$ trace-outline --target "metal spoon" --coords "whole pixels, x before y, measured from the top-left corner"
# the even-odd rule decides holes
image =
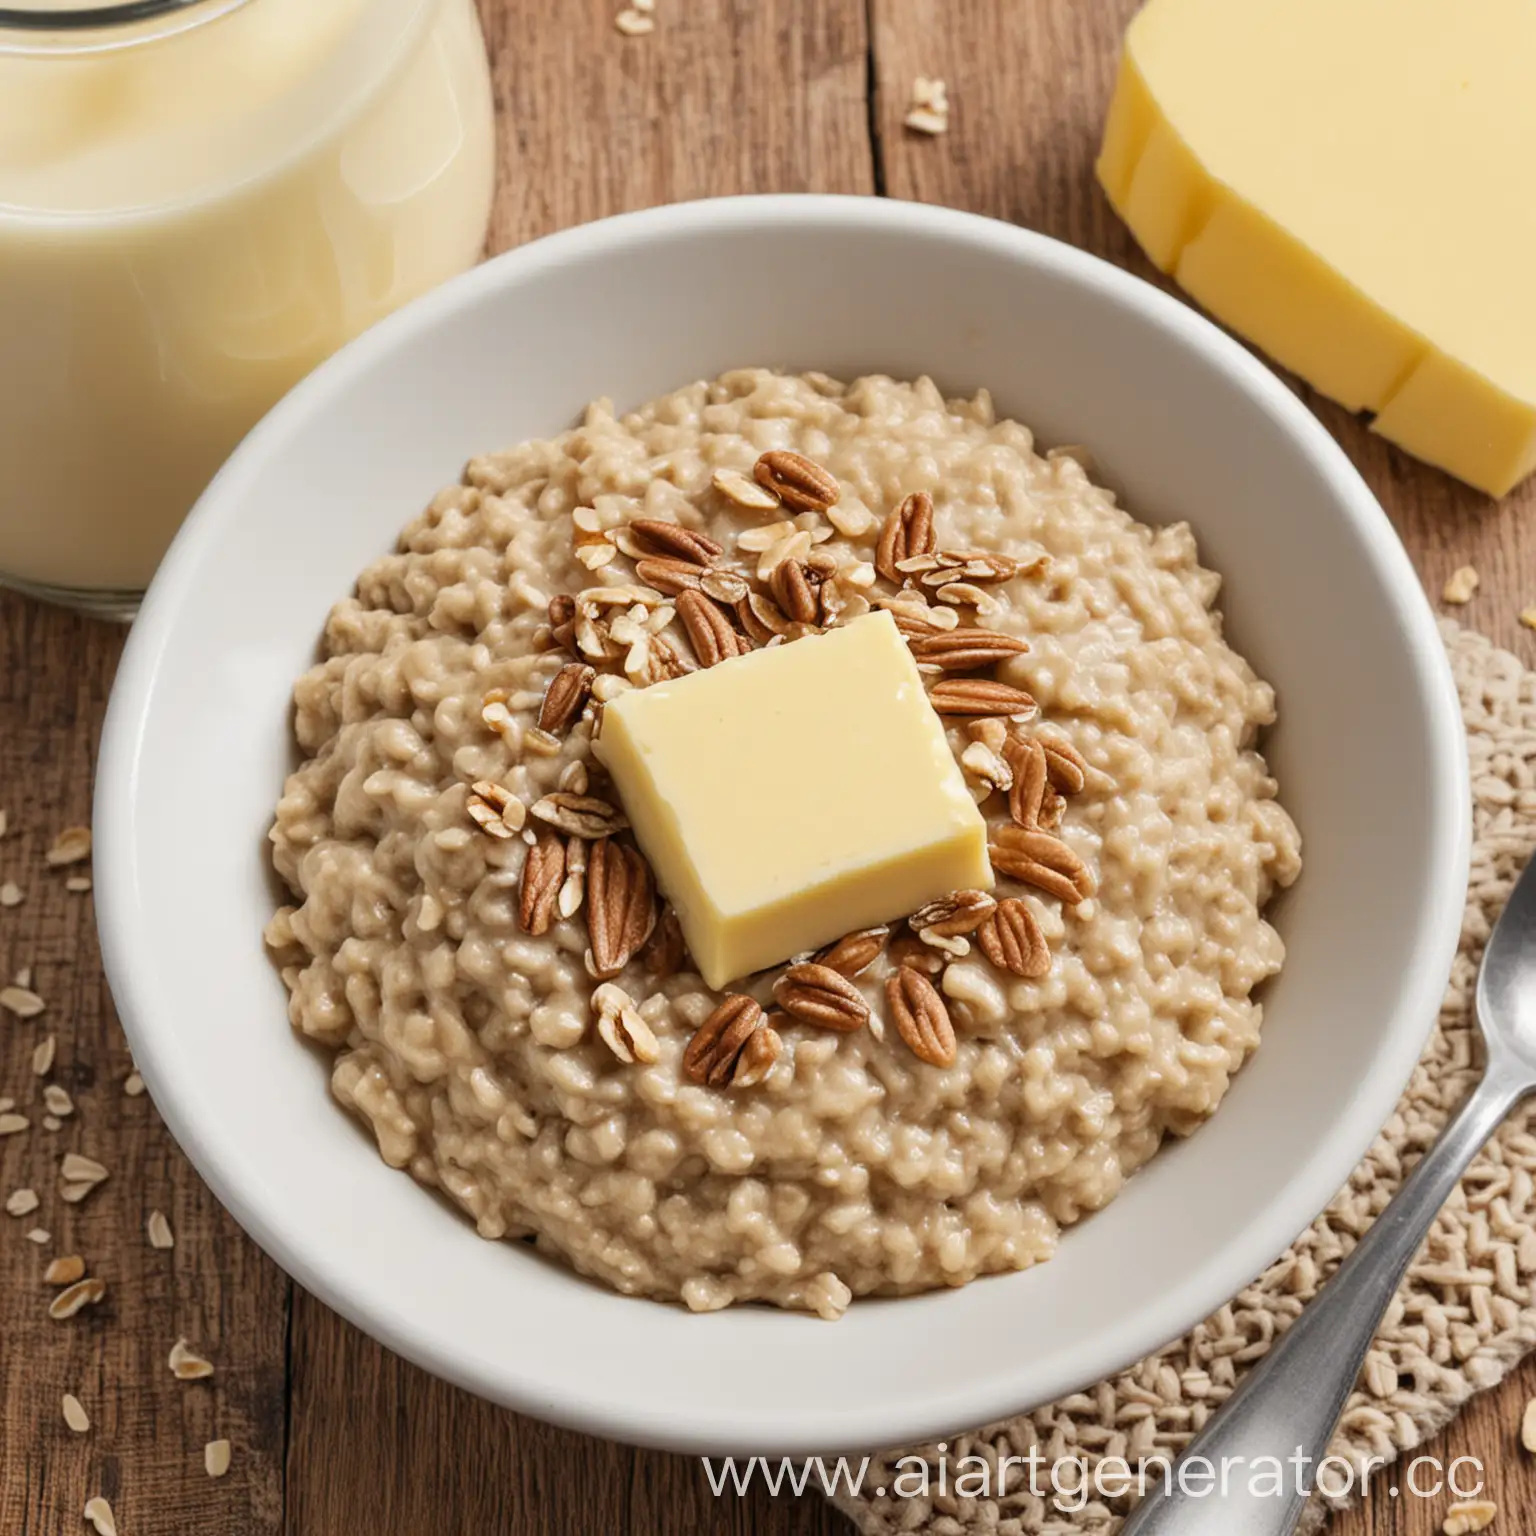
[[[1442,1206],[1473,1159],[1512,1108],[1536,1088],[1536,871],[1535,860],[1522,873],[1485,949],[1476,992],[1476,1016],[1487,1049],[1484,1075],[1444,1131],[1330,1281],[1188,1448],[1170,1476],[1142,1501],[1122,1529],[1122,1536],[1286,1536],[1295,1529],[1308,1497],[1294,1474],[1279,1494],[1247,1475],[1255,1460],[1264,1457],[1266,1471],[1303,1455],[1313,1471],[1323,1457],[1386,1307]],[[1223,1459],[1231,1471],[1222,1479]]]

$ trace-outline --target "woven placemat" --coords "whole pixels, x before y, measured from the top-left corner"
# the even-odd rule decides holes
[[[1175,1456],[1312,1296],[1391,1197],[1474,1081],[1477,1046],[1470,1011],[1478,957],[1513,881],[1536,846],[1536,674],[1481,636],[1445,620],[1441,629],[1453,666],[1468,733],[1474,806],[1474,850],[1460,949],[1436,1030],[1397,1110],[1343,1191],[1282,1258],[1239,1296],[1176,1343],[1095,1388],[947,1442],[949,1468],[964,1456],[1028,1456],[1035,1447],[1046,1465],[1070,1457],[1091,1468],[1103,1457]],[[1389,1463],[1443,1426],[1474,1393],[1493,1387],[1536,1342],[1536,1209],[1536,1137],[1529,1108],[1514,1115],[1463,1179],[1387,1314],[1331,1450],[1359,1468],[1368,1457]],[[1098,1536],[1118,1529],[1130,1501],[1092,1500],[1070,1514],[1019,1482],[1004,1498],[838,1496],[836,1502],[866,1536],[921,1530],[929,1536]],[[939,1452],[930,1444],[874,1457],[863,1487],[891,1486],[916,1455],[937,1471]],[[1328,1501],[1318,1493],[1302,1529],[1324,1523]]]

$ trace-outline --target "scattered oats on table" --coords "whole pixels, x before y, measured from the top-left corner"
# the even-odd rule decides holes
[[[1456,1502],[1450,1506],[1442,1527],[1443,1536],[1466,1536],[1487,1529],[1493,1522],[1497,1514],[1497,1506],[1492,1500],[1470,1500]]]
[[[51,1261],[44,1273],[44,1279],[47,1284],[62,1285],[72,1284],[84,1277],[85,1267],[83,1258],[78,1255],[58,1256]]]
[[[949,108],[946,82],[942,79],[917,76],[913,83],[907,111],[903,119],[904,125],[912,130],[934,136],[947,132]]]
[[[70,826],[61,831],[44,854],[46,864],[52,867],[62,867],[84,861],[90,856],[92,847],[92,833],[88,826]]]
[[[65,1393],[62,1398],[62,1412],[65,1423],[74,1433],[83,1434],[89,1431],[91,1424],[88,1414],[76,1396],[70,1393]]]
[[[1479,587],[1480,577],[1475,568],[1469,565],[1460,566],[1447,578],[1442,591],[1442,600],[1448,604],[1463,605],[1469,603]]]
[[[21,888],[13,881],[8,880],[0,884],[0,907],[12,908],[21,904],[24,898]]]
[[[51,1069],[54,1063],[56,1052],[56,1037],[50,1034],[37,1044],[32,1053],[31,1064],[33,1074],[40,1077],[46,1075]]]
[[[136,1071],[132,1071],[124,1080],[123,1085],[124,1094],[131,1097],[136,1097],[143,1094],[145,1090],[145,1084],[140,1074]]]
[[[169,1354],[169,1369],[178,1380],[186,1381],[209,1378],[214,1374],[215,1368],[211,1362],[191,1349],[185,1339],[178,1339]]]
[[[104,1497],[95,1496],[86,1503],[84,1510],[84,1519],[91,1524],[98,1536],[118,1536],[118,1531],[110,1504]]]
[[[158,1250],[168,1250],[174,1247],[174,1236],[168,1220],[160,1210],[152,1210],[149,1215],[146,1225],[147,1238],[151,1247]]]
[[[48,1316],[54,1320],[66,1320],[72,1318],[85,1307],[99,1304],[106,1292],[105,1282],[96,1277],[86,1277],[69,1286],[53,1298],[48,1308]]]
[[[620,11],[615,17],[614,24],[617,30],[626,37],[637,37],[647,35],[655,30],[655,17],[649,13],[649,7],[630,6]]]
[[[1536,606],[1529,606],[1520,611],[1518,618],[1521,625],[1529,629],[1536,630]]]
[[[23,1187],[12,1191],[5,1201],[6,1213],[14,1217],[25,1216],[37,1210],[41,1200],[34,1189]]]
[[[60,1084],[50,1083],[43,1088],[43,1100],[45,1107],[51,1115],[61,1118],[70,1116],[74,1110],[74,1103],[68,1092]]]
[[[43,1012],[46,1006],[43,999],[36,993],[27,988],[13,985],[0,989],[0,1008],[13,1014],[18,1018],[27,1019],[35,1017]]]
[[[0,1138],[21,1133],[27,1130],[30,1125],[29,1119],[24,1115],[12,1112],[0,1113]]]
[[[204,1464],[207,1475],[212,1478],[221,1478],[228,1472],[231,1462],[231,1445],[228,1439],[221,1438],[207,1443],[204,1448]]]
[[[97,1160],[74,1152],[68,1152],[62,1157],[60,1165],[60,1180],[64,1184],[83,1183],[93,1185],[101,1183],[109,1177],[109,1170]]]
[[[26,1232],[26,1239],[33,1244],[41,1246],[51,1241],[51,1235],[45,1228],[35,1227]]]

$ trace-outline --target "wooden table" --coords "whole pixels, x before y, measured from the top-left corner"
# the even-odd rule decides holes
[[[58,1080],[79,1105],[62,1129],[0,1141],[3,1186],[36,1185],[46,1201],[38,1217],[0,1220],[0,1296],[5,1297],[0,1430],[0,1533],[75,1532],[87,1496],[109,1496],[124,1536],[186,1531],[200,1536],[640,1532],[834,1533],[847,1525],[816,1499],[712,1498],[695,1461],[603,1443],[499,1411],[400,1362],[290,1283],[224,1214],[160,1125],[148,1099],[123,1094],[130,1059],[101,977],[89,898],[41,869],[41,851],[59,827],[87,819],[92,763],[121,633],[18,599],[0,598],[0,805],[11,813],[0,873],[28,887],[24,905],[0,912],[0,982],[28,964],[49,1007],[42,1020],[0,1023],[0,1092],[36,1101],[29,1053],[48,1030],[58,1034]],[[491,244],[496,250],[596,216],[675,200],[749,191],[873,192],[964,207],[1046,231],[1154,277],[1096,188],[1090,169],[1129,0],[660,0],[654,34],[629,40],[612,26],[619,0],[482,0],[501,117],[501,185]],[[1455,565],[1473,563],[1484,584],[1464,618],[1536,663],[1536,637],[1518,628],[1517,610],[1536,599],[1531,487],[1497,506],[1387,447],[1337,407],[1313,401],[1395,519],[1432,595]],[[1473,1406],[1442,1440],[1444,1455],[1477,1454],[1490,1466],[1504,1532],[1536,1524],[1536,1475],[1514,1450],[1513,1424],[1536,1383],[1535,1363]],[[64,1326],[46,1319],[41,1273],[49,1253],[81,1251],[111,1286],[103,1305]],[[1437,1530],[1443,1504],[1385,1500],[1336,1524],[1341,1536],[1400,1536]],[[934,139],[902,129],[910,84],[919,73],[948,80],[951,131]],[[107,1163],[112,1178],[83,1205],[58,1205],[51,1159],[69,1148]],[[165,1355],[180,1334],[206,1347],[219,1366],[211,1384],[173,1381]],[[204,1475],[201,1447],[217,1435],[233,1440],[234,1466],[221,1482]],[[144,1216],[155,1207],[170,1216],[178,1246],[158,1253],[144,1241]],[[59,1415],[64,1390],[79,1395],[95,1421],[89,1435],[71,1435]],[[39,1218],[55,1233],[49,1249],[22,1239]]]

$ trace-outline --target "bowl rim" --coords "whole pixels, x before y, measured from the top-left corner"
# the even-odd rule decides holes
[[[139,1069],[171,1134],[235,1220],[286,1273],[372,1337],[433,1374],[541,1420],[625,1441],[692,1453],[774,1451],[786,1455],[887,1445],[1007,1417],[1104,1379],[1188,1331],[1248,1285],[1334,1198],[1390,1115],[1419,1058],[1442,999],[1459,937],[1471,837],[1470,787],[1460,706],[1447,657],[1414,568],[1382,508],[1336,441],[1276,374],[1194,308],[1127,271],[1046,235],[972,213],[878,197],[775,193],[694,201],[609,217],[543,237],[487,261],[408,305],[341,349],[291,390],[246,437],[197,502],[152,581],[118,669],[102,734],[94,801],[96,908],[105,971]],[[175,1071],[149,1001],[143,942],[154,921],[139,898],[135,788],[158,665],[174,638],[183,598],[251,477],[316,403],[348,389],[399,347],[495,290],[512,289],[551,266],[697,233],[787,225],[945,239],[1062,276],[1139,315],[1202,355],[1275,420],[1325,480],[1376,567],[1398,619],[1414,682],[1433,730],[1427,746],[1432,792],[1441,812],[1423,832],[1432,842],[1418,945],[1370,1069],[1340,1116],[1263,1216],[1142,1311],[1138,1328],[1112,1327],[1084,1341],[1073,1368],[1014,1390],[1008,1375],[987,1391],[963,1387],[922,1403],[808,1403],[795,1423],[757,1420],[743,1401],[728,1425],[710,1404],[613,1403],[600,1380],[575,1372],[513,1379],[480,1370],[464,1352],[445,1345],[426,1319],[405,1317],[352,1292],[331,1264],[290,1238],[283,1206],[240,1182],[237,1156],[216,1116],[201,1111],[196,1085]]]

